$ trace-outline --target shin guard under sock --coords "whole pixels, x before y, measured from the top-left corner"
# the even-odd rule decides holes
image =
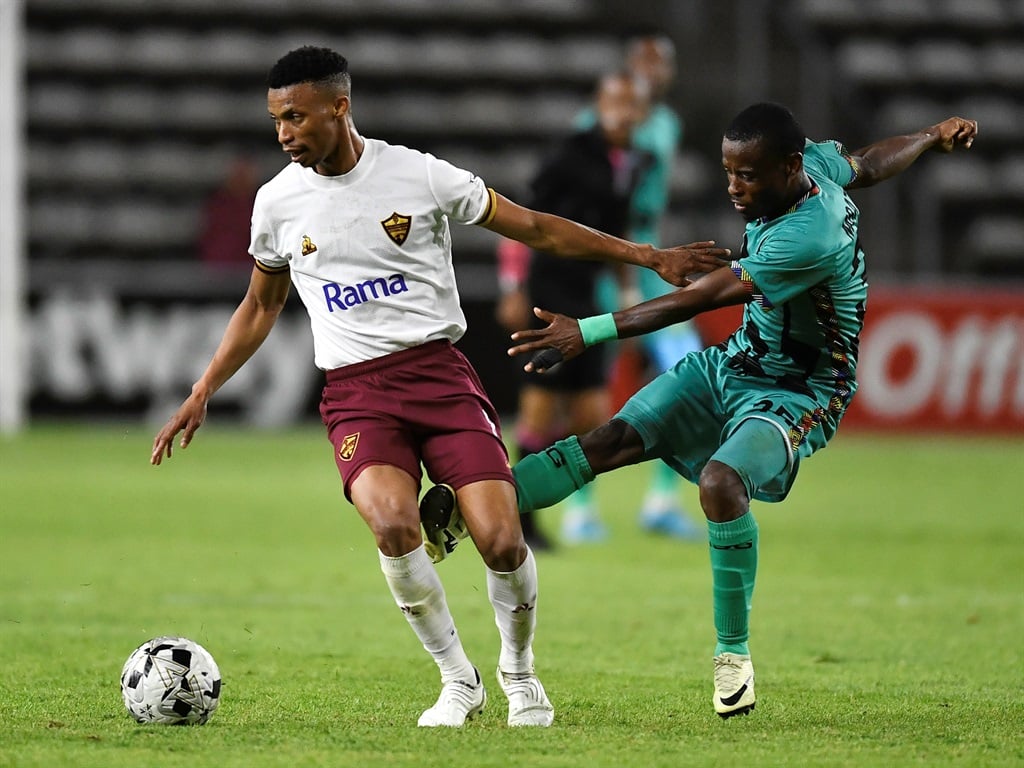
[[[758,527],[750,511],[736,519],[723,523],[708,522],[710,553],[713,583],[714,622],[717,635],[716,655],[725,652],[748,654],[749,618],[756,575],[758,551]]]
[[[594,474],[575,435],[554,444],[541,452],[529,455],[517,463],[512,469],[516,484],[520,511],[548,507],[564,499],[573,492],[594,479]]]

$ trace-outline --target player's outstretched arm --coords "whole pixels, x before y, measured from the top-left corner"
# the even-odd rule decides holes
[[[186,448],[205,419],[209,400],[213,395],[255,352],[266,338],[283,308],[289,292],[290,280],[288,271],[267,275],[254,267],[247,293],[229,321],[223,337],[206,370],[192,388],[192,392],[155,437],[150,462],[154,465],[160,465],[165,455],[169,458],[172,454],[173,441],[179,432],[183,433],[179,444],[182,449]]]
[[[926,151],[935,150],[946,153],[952,152],[956,147],[971,148],[978,131],[978,122],[958,117],[951,117],[942,122],[912,134],[891,137],[874,143],[851,153],[858,169],[858,177],[846,188],[851,189],[868,187],[897,175],[907,169]]]
[[[628,338],[651,332],[675,323],[686,321],[703,312],[722,307],[746,303],[751,297],[750,286],[739,279],[731,268],[722,268],[696,280],[688,286],[631,307],[606,315],[579,320],[538,308],[534,309],[535,316],[549,324],[545,328],[517,331],[510,336],[516,344],[507,351],[510,357],[531,352],[531,358],[523,367],[527,371],[540,373],[559,362],[578,356],[585,348],[601,342],[617,338]]]
[[[522,242],[532,248],[567,258],[598,260],[638,265],[652,269],[672,285],[683,286],[688,284],[690,275],[709,272],[728,264],[729,250],[715,246],[714,241],[705,241],[664,249],[634,243],[579,224],[564,218],[523,207],[500,195],[496,195],[494,216],[482,226],[506,237]]]

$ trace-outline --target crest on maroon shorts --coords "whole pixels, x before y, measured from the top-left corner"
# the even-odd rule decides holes
[[[343,438],[338,453],[339,458],[344,461],[350,461],[353,457],[355,453],[359,439],[361,433],[354,433]]]
[[[380,222],[390,239],[400,246],[405,242],[410,231],[411,217],[393,212],[390,217]]]

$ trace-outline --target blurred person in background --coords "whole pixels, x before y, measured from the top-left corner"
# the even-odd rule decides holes
[[[726,342],[687,356],[632,397],[608,423],[580,437],[571,437],[521,460],[514,468],[520,507],[533,510],[556,503],[597,475],[646,460],[661,458],[698,487],[708,529],[715,634],[713,707],[722,718],[749,713],[755,707],[754,673],[749,646],[749,620],[759,555],[758,527],[750,508],[750,501],[779,502],[788,496],[802,459],[825,447],[833,437],[857,387],[857,357],[868,296],[865,256],[859,238],[859,211],[846,190],[868,187],[903,172],[926,152],[972,147],[978,123],[956,116],[912,134],[893,136],[852,152],[836,141],[810,142],[788,108],[764,102],[750,106],[735,117],[722,136],[722,161],[733,206],[747,223],[739,258],[677,291],[612,314],[578,320],[540,310],[537,315],[550,323],[544,330],[517,332],[511,354],[557,350],[565,360],[602,341],[639,335],[723,306],[744,305],[743,322]],[[526,369],[543,368],[531,360]]]
[[[546,156],[531,184],[530,207],[563,217],[616,236],[626,237],[631,195],[652,161],[650,154],[631,145],[633,130],[649,109],[649,83],[624,70],[599,79],[594,97],[595,125],[569,134]],[[607,386],[608,363],[602,349],[594,349],[539,376],[521,372],[515,442],[519,459],[564,436],[586,432],[604,422],[610,413]],[[541,252],[533,252],[518,241],[502,239],[498,247],[500,298],[497,308],[497,321],[510,332],[538,323],[531,311],[532,306],[554,307],[569,314],[584,316],[598,313],[598,279],[610,270],[602,262],[569,262]],[[605,533],[589,485],[572,494],[565,502],[561,530],[561,540],[568,543],[604,539]],[[552,547],[532,512],[527,511],[520,520],[526,540],[535,551]]]
[[[239,156],[230,163],[223,182],[205,201],[202,213],[202,220],[197,246],[199,257],[202,263],[216,269],[237,267],[243,265],[251,268],[252,258],[249,254],[250,226],[253,206],[260,183],[260,173],[256,161],[248,156]]]
[[[568,259],[593,259],[649,266],[682,286],[691,274],[717,268],[729,251],[702,243],[665,250],[632,243],[558,217],[521,207],[487,187],[482,179],[433,156],[360,135],[352,118],[351,79],[346,58],[329,49],[307,46],[291,51],[274,64],[268,75],[267,106],[280,145],[292,162],[259,190],[254,207],[249,251],[255,261],[247,292],[229,322],[216,352],[186,399],[154,438],[150,461],[154,466],[171,457],[174,443],[185,449],[205,420],[209,399],[254,355],[277,321],[293,283],[311,318],[315,361],[327,378],[320,409],[345,494],[373,534],[382,571],[398,608],[440,671],[441,691],[436,702],[419,716],[420,727],[461,726],[484,709],[486,694],[482,678],[461,644],[432,556],[424,545],[419,495],[423,466],[436,485],[420,502],[429,508],[437,498],[457,497],[463,520],[486,567],[487,590],[501,642],[495,676],[508,701],[508,725],[547,727],[555,712],[533,667],[538,585],[536,562],[522,535],[511,473],[496,412],[471,365],[453,345],[466,330],[452,263],[450,223],[473,224]]]
[[[625,64],[630,71],[650,84],[651,102],[648,113],[633,133],[632,144],[651,158],[632,196],[627,237],[633,241],[660,245],[661,227],[669,205],[672,171],[683,136],[684,120],[665,102],[676,75],[675,43],[666,35],[655,30],[633,35],[626,43]],[[619,343],[614,365],[613,392],[619,406],[653,375],[660,374],[689,352],[701,349],[703,345],[695,323],[685,322],[660,329],[635,341],[625,340]],[[686,540],[704,540],[704,532],[686,513],[681,501],[681,479],[669,465],[659,461],[653,466],[649,486],[640,504],[639,523],[645,531]],[[625,268],[624,273],[627,286],[624,298],[617,306],[627,306],[665,294],[674,287],[650,271]],[[592,125],[596,117],[594,111],[588,108],[576,121],[581,126]]]

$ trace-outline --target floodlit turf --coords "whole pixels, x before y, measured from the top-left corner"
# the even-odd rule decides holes
[[[781,505],[755,505],[763,545],[752,627],[758,701],[753,715],[722,722],[710,709],[710,582],[705,546],[648,538],[633,523],[647,468],[631,468],[598,480],[597,495],[613,535],[606,544],[539,556],[541,587],[537,664],[557,712],[555,726],[544,731],[507,729],[503,696],[492,678],[498,647],[480,562],[468,543],[440,567],[464,643],[490,685],[488,710],[460,732],[416,729],[416,718],[437,696],[437,673],[390,599],[370,536],[341,494],[328,443],[316,427],[281,433],[204,428],[193,445],[157,469],[148,465],[151,432],[136,425],[104,428],[38,428],[0,445],[0,766],[443,766],[447,768],[537,766],[1018,766],[1024,763],[1024,509],[1020,493],[1024,448],[1020,439],[930,441],[846,435],[804,465],[792,497]],[[142,640],[165,633],[188,635],[212,651],[225,678],[221,707],[203,728],[139,726],[126,717],[117,680],[123,660]],[[548,511],[541,520],[554,528],[557,513]]]

